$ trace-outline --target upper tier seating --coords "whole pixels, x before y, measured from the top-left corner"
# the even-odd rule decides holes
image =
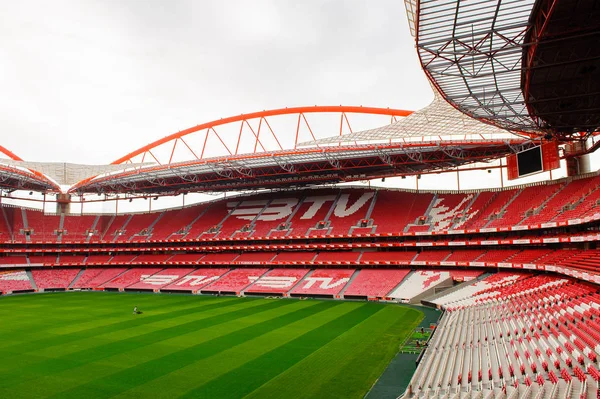
[[[46,215],[41,211],[31,210],[24,210],[27,220],[27,227],[30,232],[30,238],[32,242],[49,241],[56,241],[58,236],[54,233],[59,229],[60,216],[54,215]],[[23,220],[21,218],[21,225],[15,226],[15,231],[18,233],[25,228]]]
[[[182,237],[185,230],[194,220],[194,219],[200,215],[201,207],[196,206],[194,207],[188,207],[164,212],[164,214],[156,223],[153,227],[152,230],[151,240],[165,240],[171,238],[171,235]]]
[[[270,269],[264,268],[249,268],[245,269],[235,269],[226,274],[213,283],[210,284],[201,289],[202,291],[213,292],[233,292],[237,293],[242,291],[268,271]]]
[[[580,218],[600,213],[600,175],[576,180],[495,191],[482,191],[478,193],[456,193],[452,194],[347,188],[314,189],[234,197],[172,210],[147,213],[116,215],[49,215],[36,210],[1,205],[0,242],[13,238],[17,242],[63,241],[68,243],[93,241],[118,242],[142,242],[171,239],[214,239],[224,240],[267,237],[295,237],[340,236],[352,234],[426,234],[449,230],[466,230],[534,225]]]
[[[270,293],[274,294],[277,293],[284,294],[291,290],[309,271],[309,269],[272,269],[257,280],[254,283],[244,290],[245,293]]]
[[[311,274],[305,277],[291,292],[291,294],[300,295],[304,294],[321,295],[333,296],[338,295],[350,280],[355,271],[354,269],[317,269]]]
[[[424,215],[433,198],[433,194],[426,193],[422,194],[417,194],[408,192],[380,190],[377,195],[374,209],[371,216],[376,226],[376,233],[402,233],[407,226],[416,222],[418,218]],[[402,212],[397,211],[402,209]]]
[[[481,209],[476,216],[467,221],[462,228],[467,229],[478,229],[486,227],[492,218],[499,214],[502,208],[519,193],[519,190],[510,190],[500,191],[492,194],[488,193],[482,197],[483,192],[479,194],[480,197],[489,199],[486,203],[479,203],[478,206],[481,205]]]
[[[464,214],[471,201],[475,199],[475,194],[441,194],[436,197],[428,214],[428,225],[431,225],[431,231],[437,231],[450,230],[453,226]]]
[[[21,213],[21,209],[16,207],[0,205],[0,242],[7,242],[13,240],[13,236],[12,229],[14,225],[15,212]],[[17,240],[21,242],[21,239]]]
[[[326,221],[326,217],[333,209],[339,190],[307,190],[298,203],[294,208],[293,216],[290,220],[290,231],[289,235],[294,236],[315,236],[328,235],[330,228],[320,228],[319,223]]]
[[[106,216],[102,217],[100,223],[100,229],[98,229],[101,235],[102,241],[112,242],[116,240],[121,234],[125,234],[125,230],[124,225],[129,219],[131,215],[124,214],[126,215]]]
[[[23,270],[7,270],[5,271],[0,271],[0,292],[5,293],[23,291],[33,290],[30,279],[26,272]]]
[[[31,272],[36,285],[38,289],[67,289],[71,283],[79,273],[81,269],[66,269],[56,268],[54,269],[50,269],[32,270]]]
[[[93,225],[97,217],[90,215],[65,215],[63,221],[61,242],[78,242],[85,241],[89,237],[89,233],[94,233]]]
[[[406,269],[362,269],[349,285],[344,292],[344,297],[354,296],[365,297],[385,297],[409,274],[410,270]]]
[[[559,184],[548,184],[546,185],[539,185],[524,188],[504,210],[503,214],[498,216],[498,218],[490,222],[490,224],[486,227],[494,227],[518,225],[525,217],[527,211],[532,210],[536,207],[541,205],[564,187]]]
[[[350,229],[355,226],[359,226],[361,221],[366,218],[366,213],[374,198],[375,193],[362,190],[346,190],[341,192],[328,219],[331,229],[329,232],[330,235],[346,235],[350,234]]]
[[[145,213],[143,214],[133,214],[129,220],[121,228],[121,234],[117,234],[116,242],[123,242],[130,241],[134,242],[141,241],[145,241],[150,238],[151,233],[150,226],[162,216],[162,213]]]

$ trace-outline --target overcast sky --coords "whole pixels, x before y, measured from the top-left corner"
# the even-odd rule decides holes
[[[108,163],[149,142],[184,128],[219,118],[266,109],[304,105],[363,105],[417,110],[430,102],[432,94],[419,64],[407,23],[403,2],[398,0],[317,0],[293,1],[281,0],[227,1],[90,0],[86,1],[26,1],[4,2],[0,20],[0,112],[1,144],[26,160],[86,163]]]

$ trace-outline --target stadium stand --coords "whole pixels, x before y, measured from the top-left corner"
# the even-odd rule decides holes
[[[264,268],[248,268],[246,269],[235,269],[222,276],[216,281],[202,288],[202,292],[234,293],[239,293],[242,291],[252,283],[258,279],[270,269]]]
[[[81,215],[77,216],[73,215],[64,215],[61,228],[62,242],[77,242],[84,241],[88,238],[90,233],[93,235],[96,230],[93,227],[98,217],[90,215]]]
[[[127,270],[126,268],[120,268],[115,267],[111,268],[89,268],[84,270],[77,280],[73,283],[72,288],[75,289],[92,289],[99,288],[105,283],[115,278]]]
[[[254,283],[244,290],[245,293],[280,294],[284,294],[291,290],[301,279],[309,273],[309,269],[272,269],[257,280]]]
[[[443,283],[448,283],[452,279],[449,271],[418,270],[413,272],[394,290],[388,296],[403,302],[410,302],[414,299],[433,289],[437,286]]]
[[[14,292],[29,291],[34,290],[29,277],[26,271],[22,270],[7,270],[5,271],[0,271],[0,292],[5,294]]]
[[[376,233],[402,233],[408,225],[416,223],[418,219],[425,214],[434,196],[428,193],[418,194],[408,192],[379,190],[371,217],[376,225]],[[406,212],[396,212],[397,209],[402,209]]]
[[[344,291],[344,298],[384,298],[409,274],[410,270],[406,269],[362,269]]]
[[[272,262],[278,263],[297,264],[307,264],[311,262],[317,256],[316,252],[302,251],[290,251],[288,252],[282,252],[276,255]]]
[[[209,269],[197,269],[176,281],[162,288],[161,290],[170,291],[190,291],[195,292],[218,279],[229,271],[229,269],[223,268],[213,268]]]
[[[31,271],[32,276],[38,289],[38,290],[59,289],[67,289],[71,283],[79,273],[81,269],[68,269],[57,268],[53,269],[45,269],[39,270],[35,269]]]
[[[303,279],[291,292],[291,295],[295,296],[312,295],[334,297],[338,295],[351,279],[356,270],[352,269],[319,269],[314,271]]]
[[[146,278],[162,270],[162,268],[134,268],[128,270],[105,283],[101,285],[102,288],[119,289],[123,289],[144,280]]]
[[[178,236],[180,237],[185,235],[187,227],[199,216],[199,212],[201,212],[202,206],[193,206],[195,207],[190,207],[174,210],[165,211],[163,215],[156,223],[153,227],[152,232],[151,240],[165,240],[170,238],[173,236]]]
[[[142,277],[142,280],[137,283],[127,287],[129,289],[138,290],[157,290],[174,282],[194,271],[194,268],[168,268],[146,277]]]
[[[554,276],[500,273],[437,300],[447,309],[411,382],[410,397],[453,395],[462,391],[476,391],[483,397],[505,393],[510,397],[567,397],[594,398],[598,391],[597,357],[600,342],[595,319],[599,313],[600,303],[597,286]]]
[[[351,235],[351,227],[360,226],[361,221],[369,219],[367,213],[375,194],[374,192],[359,190],[347,190],[339,193],[333,209],[329,216],[328,220],[331,228],[328,235]]]
[[[358,260],[361,254],[360,252],[348,251],[323,251],[318,254],[314,261],[317,264],[355,264]]]

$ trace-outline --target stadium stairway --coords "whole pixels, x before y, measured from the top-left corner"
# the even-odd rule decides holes
[[[521,194],[524,190],[523,188],[516,190],[516,193],[503,205],[501,207],[498,211],[497,214],[502,218],[507,209]],[[491,227],[489,226],[494,223],[497,219],[489,219],[485,225],[483,225],[483,228]]]
[[[81,269],[79,272],[71,282],[68,286],[67,289],[71,289],[84,273],[86,269]]]
[[[489,276],[493,275],[493,273],[484,273],[474,279],[462,282],[452,287],[445,289],[442,291],[434,294],[428,297],[421,298],[421,303],[435,303],[436,299],[443,297],[450,294],[461,290],[476,283],[481,280],[485,279]]]
[[[38,291],[38,288],[36,284],[31,271],[29,270],[26,271],[26,272],[32,286],[34,290]]]
[[[339,293],[338,296],[339,294],[340,299],[344,299],[344,294],[345,292],[352,283],[355,278],[357,277],[360,272],[360,269],[358,269],[354,271],[354,272],[347,283],[346,284]]]
[[[90,230],[95,232],[96,230],[96,228],[100,219],[100,215],[97,215],[94,220],[90,229]],[[93,235],[88,235],[85,240],[86,243],[89,243],[93,237]]]

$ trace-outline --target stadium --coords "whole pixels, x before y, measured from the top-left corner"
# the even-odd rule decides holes
[[[433,102],[418,110],[341,105],[276,108],[207,121],[158,139],[105,165],[28,161],[0,145],[0,355],[0,397],[11,398],[406,398],[600,398],[600,177],[595,150],[600,146],[600,1],[528,0],[513,1],[405,0],[406,13],[419,64],[433,90]]]

